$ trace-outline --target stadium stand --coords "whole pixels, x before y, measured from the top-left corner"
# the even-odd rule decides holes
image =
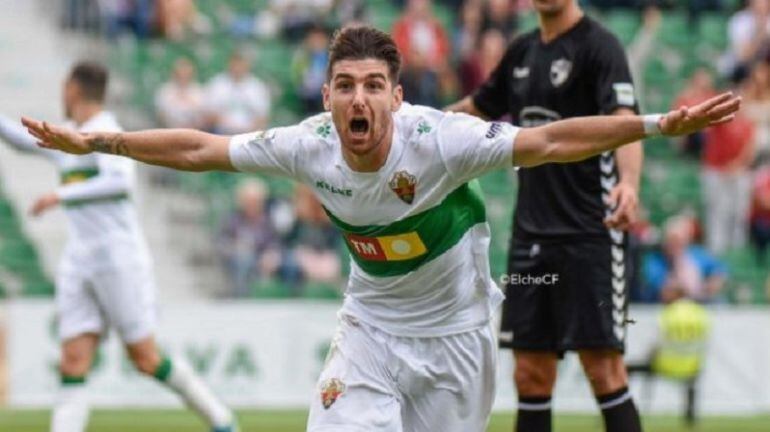
[[[183,43],[160,39],[140,39],[120,40],[111,51],[111,64],[130,81],[133,104],[142,111],[152,112],[154,92],[168,75],[175,60],[180,57],[192,59],[203,82],[223,69],[230,52],[237,48],[254,61],[254,73],[270,84],[275,99],[271,125],[287,125],[300,119],[301,103],[292,84],[289,67],[296,45],[279,37],[261,38],[239,32],[240,40],[233,37],[231,21],[234,16],[253,16],[269,5],[267,0],[204,0],[196,2],[200,13],[204,14],[212,26],[210,34],[194,36]],[[701,15],[697,27],[689,26],[685,10],[667,10],[663,15],[661,28],[657,35],[659,47],[643,68],[645,110],[651,112],[667,111],[676,94],[696,68],[704,66],[713,70],[716,59],[727,45],[726,27],[729,17],[726,13],[706,12]],[[652,139],[646,147],[647,163],[644,173],[641,199],[649,214],[649,221],[658,227],[669,215],[685,210],[702,216],[698,161],[682,159],[665,138]],[[723,257],[732,272],[727,294],[733,302],[767,302],[763,284],[768,272],[753,259],[750,249],[731,251]],[[179,175],[178,183],[183,190],[204,196],[210,202],[206,224],[211,231],[215,230],[223,213],[233,205],[231,197],[235,181],[231,174],[212,173],[205,175]],[[510,212],[515,180],[510,174],[502,172],[481,179],[486,195],[493,232],[508,233],[510,228]],[[637,10],[613,9],[602,13],[602,21],[628,46],[641,26],[641,15]],[[400,9],[388,0],[366,1],[367,17],[379,28],[389,30],[398,18]],[[507,234],[494,236],[492,247],[493,272],[500,275],[505,265],[508,239]],[[270,177],[264,177],[273,196],[289,199],[294,188],[290,182]],[[254,284],[255,297],[279,297],[287,295],[274,280]],[[436,1],[433,11],[446,28],[453,28],[455,12]],[[305,295],[319,298],[338,297],[339,288],[322,286],[308,288]],[[526,12],[519,16],[519,31],[527,31],[536,25],[534,13]],[[4,246],[0,254],[15,247],[22,252],[23,246]],[[331,27],[337,24],[332,17]],[[33,274],[35,270],[23,270]]]

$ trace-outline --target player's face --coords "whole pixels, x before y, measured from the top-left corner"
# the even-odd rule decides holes
[[[334,124],[345,149],[358,156],[364,156],[376,150],[386,139],[387,134],[392,132],[392,113],[399,109],[402,99],[402,86],[393,84],[389,77],[387,64],[384,60],[370,59],[363,60],[340,60],[333,65],[331,81],[323,86],[324,108],[331,111]]]
[[[576,0],[532,0],[533,5],[537,12],[543,15],[550,16],[561,14],[568,4]]]
[[[66,118],[71,119],[73,114],[74,107],[79,99],[80,91],[78,84],[73,81],[69,79],[65,81],[63,89],[63,100],[65,115]]]

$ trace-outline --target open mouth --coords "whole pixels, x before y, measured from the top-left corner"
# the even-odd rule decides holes
[[[350,129],[352,133],[357,134],[364,134],[368,132],[369,126],[368,120],[361,118],[355,118],[350,121]]]

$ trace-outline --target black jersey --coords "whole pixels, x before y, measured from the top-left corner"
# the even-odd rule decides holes
[[[638,111],[632,80],[624,51],[618,39],[589,17],[584,17],[572,28],[547,44],[542,42],[539,29],[520,36],[510,45],[500,63],[489,79],[472,97],[476,107],[489,118],[498,118],[509,112],[514,124],[524,127],[533,127],[564,118],[612,113],[620,107]],[[609,232],[603,224],[607,210],[603,195],[608,193],[617,181],[617,170],[612,152],[579,162],[566,164],[547,164],[536,167],[518,169],[519,187],[516,211],[514,215],[514,238],[607,237]]]

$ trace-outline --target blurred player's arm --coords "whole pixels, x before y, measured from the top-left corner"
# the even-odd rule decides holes
[[[520,129],[513,146],[513,161],[516,166],[534,166],[550,162],[564,163],[582,160],[642,139],[649,135],[645,130],[645,116],[625,116],[612,115],[606,116],[580,117],[557,121],[540,127]],[[740,106],[740,99],[727,92],[693,107],[684,107],[657,118],[656,125],[647,125],[658,133],[671,136],[687,134],[709,126],[730,121]]]
[[[51,152],[38,146],[35,138],[16,120],[0,115],[0,139],[19,151],[30,153],[47,154]]]
[[[83,154],[97,152],[128,157],[146,163],[187,171],[207,171],[211,170],[236,171],[230,162],[229,151],[230,137],[216,135],[194,130],[183,129],[151,130],[135,132],[80,133],[32,119],[24,118],[22,122],[36,139],[40,147],[55,149],[74,154]]]

